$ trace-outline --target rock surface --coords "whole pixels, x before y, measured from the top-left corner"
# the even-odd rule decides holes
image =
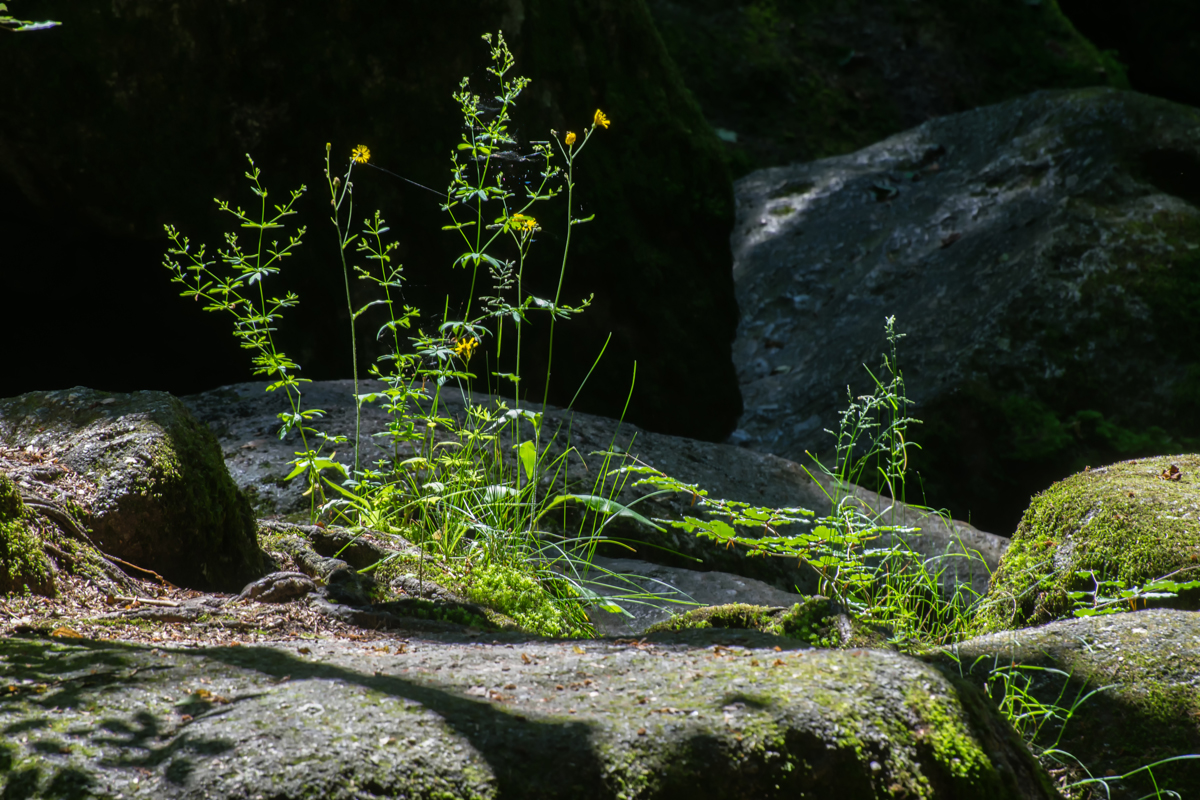
[[[9,685],[0,697],[9,735],[0,745],[6,793],[24,796],[75,794],[164,798],[346,798],[408,796],[583,798],[908,796],[925,798],[988,797],[1027,800],[1055,797],[1045,774],[977,689],[915,659],[885,652],[813,650],[774,637],[734,631],[699,631],[638,643],[615,641],[580,644],[499,635],[491,645],[461,637],[423,637],[370,645],[319,641],[194,649],[150,648],[103,641],[0,639],[0,663]]]
[[[984,632],[1032,626],[1069,616],[1074,606],[1067,592],[1084,591],[1093,593],[1092,605],[1109,605],[1100,598],[1119,598],[1118,587],[1101,587],[1101,581],[1121,581],[1121,588],[1134,589],[1164,577],[1180,583],[1200,580],[1200,456],[1186,454],[1133,460],[1082,472],[1050,487],[1032,501],[991,582],[990,590],[974,620],[977,629]],[[1172,597],[1147,597],[1132,602],[1138,606],[1150,605],[1200,610],[1200,589],[1192,588]]]
[[[635,359],[639,367],[632,418],[651,429],[718,441],[731,431],[742,408],[729,353],[737,322],[726,237],[733,218],[732,191],[717,139],[681,80],[641,0],[484,0],[425,7],[418,14],[381,0],[347,0],[329,14],[312,14],[281,0],[253,0],[216,7],[194,0],[172,4],[135,0],[78,14],[51,32],[11,37],[0,55],[0,105],[10,110],[0,118],[0,193],[15,183],[18,207],[32,203],[47,216],[45,236],[96,241],[54,264],[27,223],[0,218],[6,263],[32,261],[54,276],[60,312],[107,339],[73,374],[81,384],[143,386],[152,364],[158,389],[197,384],[196,372],[211,349],[228,342],[227,327],[207,325],[198,306],[180,301],[159,265],[167,244],[161,227],[167,222],[214,253],[236,221],[216,213],[212,197],[253,209],[257,201],[243,177],[248,152],[263,171],[263,184],[280,202],[303,184],[310,188],[290,221],[311,231],[267,293],[297,292],[302,301],[283,324],[291,354],[311,377],[349,374],[348,313],[341,273],[328,267],[336,246],[316,232],[329,230],[323,158],[330,141],[335,173],[345,168],[352,146],[368,144],[376,164],[433,192],[374,169],[355,170],[353,231],[378,207],[401,248],[393,255],[408,268],[403,301],[425,311],[424,326],[441,316],[449,292],[451,314],[465,305],[472,275],[451,266],[465,248],[440,210],[463,120],[452,96],[465,74],[476,93],[492,97],[483,32],[503,30],[516,58],[514,73],[534,80],[519,101],[514,127],[523,154],[553,130],[582,132],[600,107],[612,121],[576,165],[575,208],[550,203],[536,215],[543,227],[524,272],[524,290],[553,299],[558,283],[566,218],[596,216],[596,223],[575,227],[561,302],[573,305],[596,293],[589,311],[555,331],[553,402],[569,403],[611,333],[612,339],[581,400],[586,408],[615,416],[626,402]],[[22,391],[44,388],[62,373],[61,366],[16,349]],[[521,360],[525,376],[545,376],[547,318],[536,314]],[[360,318],[359,369],[372,363],[381,308]],[[50,350],[71,348],[75,332],[47,326],[41,343]],[[224,347],[220,375],[246,365],[245,351]],[[95,282],[98,263],[140,285]],[[511,161],[505,169],[517,187],[538,174]],[[355,309],[378,297],[354,279]],[[96,295],[107,300],[96,317]]]
[[[1082,700],[1063,727],[1051,720],[1034,742],[1041,748],[1057,741],[1061,750],[1079,760],[1086,773],[1064,755],[1055,771],[1074,782],[1092,776],[1106,781],[1107,791],[1092,783],[1092,797],[1132,800],[1171,790],[1186,798],[1200,783],[1200,758],[1195,757],[1154,767],[1151,774],[1145,771],[1129,774],[1163,759],[1200,753],[1200,613],[1168,609],[1151,609],[1128,613],[1056,622],[1039,627],[978,637],[959,644],[934,660],[954,675],[960,675],[999,699],[1004,696],[1004,673],[1013,688],[1029,690],[1031,712],[1036,702],[1061,704]],[[1013,690],[1008,696],[1019,701],[1019,694]]]
[[[910,431],[924,449],[911,455],[930,500],[990,530],[1012,531],[1031,494],[1089,464],[1183,449],[1200,431],[1200,361],[1189,344],[1200,333],[1200,110],[1128,92],[1087,89],[1045,92],[935,120],[850,155],[753,173],[737,183],[738,221],[732,237],[741,320],[734,355],[747,408],[732,441],[790,459],[829,450],[849,385],[856,395],[871,385],[862,365],[875,369],[884,346],[883,318],[897,315],[900,366],[923,426]]]
[[[596,453],[613,446],[674,477],[709,490],[711,496],[777,508],[804,507],[825,515],[831,507],[825,489],[793,462],[741,448],[645,432],[633,426],[582,413],[571,415],[551,406],[542,427],[546,432],[561,431],[549,446],[555,456],[565,450],[568,442],[581,456],[569,459],[568,480],[580,490],[591,491],[604,457]],[[265,384],[244,382],[183,399],[196,416],[208,424],[220,440],[231,476],[253,500],[259,514],[306,514],[310,505],[299,482],[283,482],[297,446],[291,439],[281,442],[275,434],[284,398],[263,392]],[[684,568],[695,567],[758,579],[780,590],[816,593],[816,575],[786,559],[750,558],[741,548],[729,548],[671,528],[661,535],[638,522],[616,518],[606,533],[645,544],[636,550],[636,558]],[[910,544],[928,559],[966,550],[971,558],[944,558],[938,566],[947,566],[947,580],[972,583],[981,593],[1007,544],[1005,539],[978,530],[956,519],[949,524],[937,516],[899,505],[897,518],[922,529],[920,537],[911,537]],[[320,426],[326,432],[354,436],[353,388],[350,380],[311,383],[306,390],[305,404],[326,410]],[[686,514],[696,514],[690,495],[650,496],[648,488],[627,486],[616,497],[648,518],[680,519]],[[370,436],[385,429],[386,415],[375,406],[365,405],[363,420],[364,464],[391,455]],[[855,494],[866,504],[882,511],[889,502],[868,490],[856,489]],[[448,408],[461,415],[462,403],[451,398]],[[365,382],[360,391],[377,390],[380,384]],[[608,556],[633,556],[627,550],[612,550]],[[353,455],[344,447],[338,458],[353,461]],[[665,547],[681,556],[648,546]]]
[[[1110,54],[1102,53],[1075,30],[1054,0],[1032,3],[980,0],[967,4],[944,0],[865,0],[851,4],[830,0],[800,3],[726,2],[647,0],[668,49],[711,123],[722,130],[729,158],[739,175],[754,169],[848,153],[927,120],[1039,90],[1100,85],[1128,88],[1122,67]]]
[[[114,394],[79,387],[55,392],[37,392],[0,400],[0,444],[21,452],[33,451],[36,459],[24,461],[3,458],[5,470],[31,501],[51,506],[70,501],[60,512],[73,508],[83,513],[79,522],[90,529],[92,542],[105,553],[156,573],[177,584],[199,589],[238,591],[248,582],[264,574],[263,556],[256,543],[253,511],[222,465],[220,448],[209,429],[198,422],[178,399],[161,392]]]

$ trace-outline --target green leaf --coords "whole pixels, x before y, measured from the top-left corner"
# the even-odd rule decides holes
[[[1168,580],[1156,580],[1146,584],[1143,588],[1143,592],[1161,592],[1176,593],[1190,589],[1200,587],[1200,580],[1184,582],[1179,582]]]
[[[313,468],[318,470],[333,469],[345,476],[346,472],[345,467],[341,464],[330,459],[322,459],[312,459],[311,464]]]
[[[638,513],[614,500],[596,495],[576,494],[560,495],[547,505],[538,516],[539,519],[556,506],[572,501],[576,501],[581,503],[591,510],[608,516],[629,518],[642,523],[664,533],[665,529]]]
[[[296,465],[292,472],[287,475],[284,480],[286,481],[290,481],[307,471],[309,463],[305,462]]]
[[[527,439],[517,447],[519,460],[524,468],[527,480],[534,480],[537,457],[536,447],[533,441]]]

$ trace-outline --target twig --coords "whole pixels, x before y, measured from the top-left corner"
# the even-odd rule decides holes
[[[182,605],[178,602],[170,600],[166,600],[133,596],[128,597],[124,596],[116,596],[112,599],[117,603],[140,604],[176,608]]]
[[[173,588],[177,588],[160,575],[152,570],[132,564],[109,554],[101,553],[105,558],[117,563],[153,576],[161,584]]]

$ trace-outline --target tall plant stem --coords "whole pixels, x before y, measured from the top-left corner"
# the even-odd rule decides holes
[[[550,326],[549,347],[547,357],[546,378],[544,388],[542,410],[544,414],[548,402],[548,392],[552,365],[554,337],[556,321],[556,313],[565,276],[565,272],[572,231],[574,223],[571,216],[574,183],[573,179],[573,153],[569,153],[567,159],[567,218],[568,222],[560,267],[560,274],[555,294]]]
[[[332,221],[337,232],[339,252],[343,273],[349,320],[352,360],[352,373],[356,411],[356,424],[354,446],[354,475],[358,475],[360,471],[361,413],[361,404],[357,365],[356,318],[352,300],[345,252],[350,240],[349,229],[344,235],[340,226],[340,202],[335,201]],[[350,189],[350,174],[353,168],[353,161],[346,177],[346,186],[343,192],[343,199],[349,196],[350,206],[348,213],[348,221],[352,218],[353,208],[353,201]],[[326,171],[328,175],[328,150]]]

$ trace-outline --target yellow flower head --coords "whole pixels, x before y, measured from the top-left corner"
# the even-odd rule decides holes
[[[537,222],[535,218],[519,213],[511,216],[508,223],[510,229],[514,229],[523,232],[533,232],[537,227]]]
[[[455,353],[465,361],[469,361],[478,344],[477,340],[469,337],[463,340],[459,340],[454,347]]]
[[[574,144],[577,138],[575,132],[567,132],[565,139],[565,143],[569,146]]]
[[[606,129],[610,126],[610,121],[601,110],[598,109],[595,113],[594,118],[594,126],[600,126]]]
[[[364,145],[358,145],[353,150],[351,156],[352,160],[356,163],[367,163],[370,158],[370,152],[368,147]]]

